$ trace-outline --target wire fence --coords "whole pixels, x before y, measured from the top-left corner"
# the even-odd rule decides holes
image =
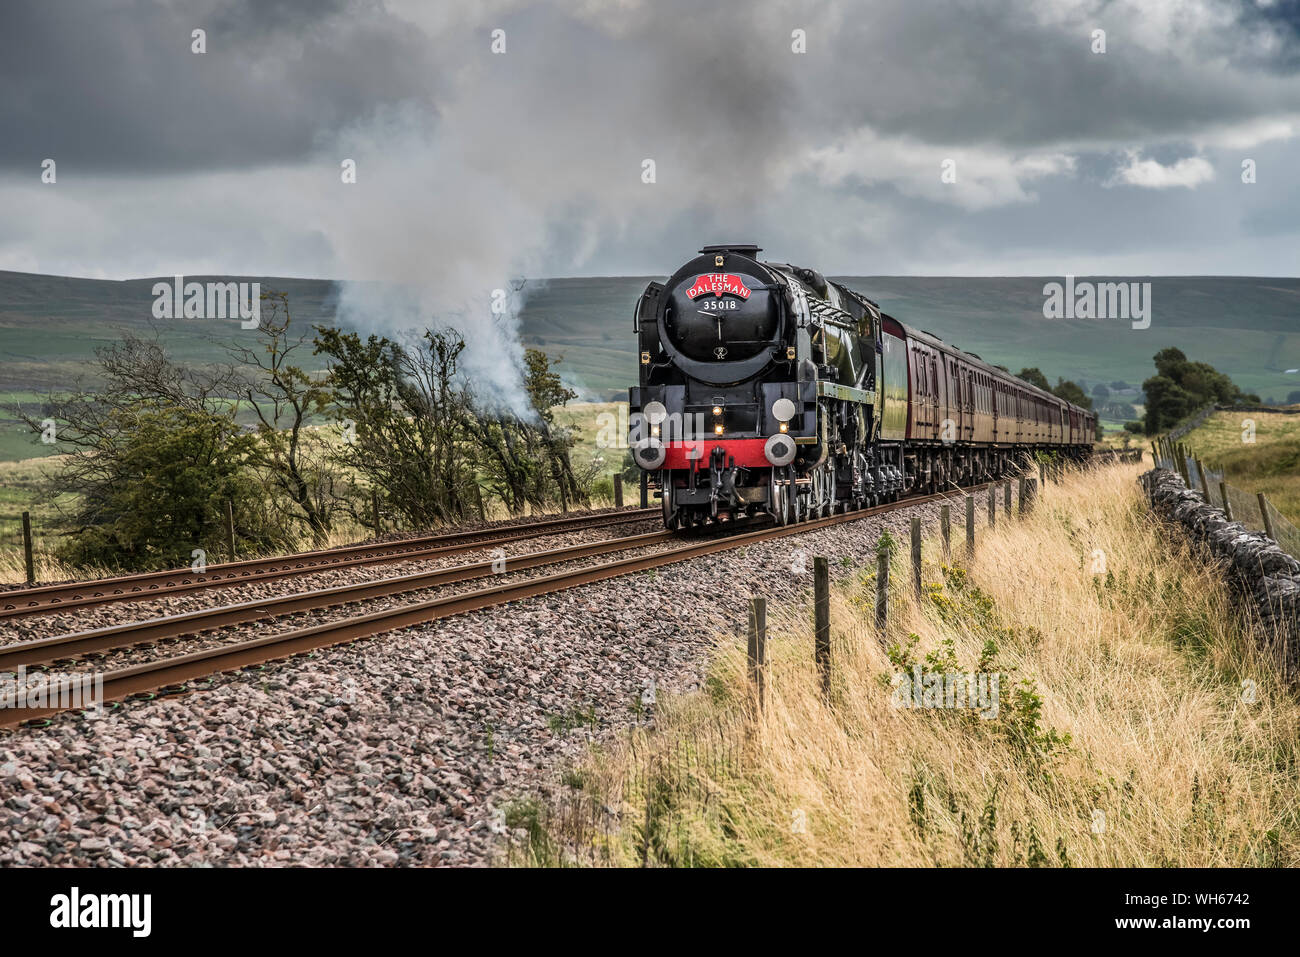
[[[1300,560],[1300,529],[1269,502],[1264,493],[1247,491],[1228,483],[1223,469],[1201,461],[1172,434],[1156,438],[1153,443],[1153,458],[1158,468],[1164,468],[1182,475],[1188,488],[1201,494],[1210,505],[1221,508],[1230,520],[1239,522],[1249,529],[1265,533],[1290,555]]]

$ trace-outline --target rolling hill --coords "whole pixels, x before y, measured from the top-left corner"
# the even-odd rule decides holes
[[[1300,387],[1300,359],[1300,280],[1239,277],[1152,277],[1151,327],[1137,331],[1125,320],[1054,320],[1043,318],[1043,284],[1055,278],[842,277],[847,284],[879,302],[888,313],[1011,370],[1037,365],[1051,378],[1070,378],[1087,384],[1120,380],[1136,385],[1152,374],[1151,356],[1169,345],[1224,370],[1244,389],[1281,400]],[[220,362],[224,345],[240,333],[236,322],[153,319],[153,279],[115,281],[0,272],[0,402],[29,401],[49,391],[64,389],[89,372],[96,347],[110,343],[126,329],[145,336],[156,330],[179,360],[192,363]],[[560,368],[587,398],[608,399],[621,395],[636,375],[631,309],[649,277],[560,278],[528,285],[520,319],[522,341],[563,360]],[[337,286],[329,280],[245,277],[267,289],[287,292],[297,322],[336,323]],[[6,422],[0,430],[0,458],[16,458],[45,451]],[[189,276],[200,282],[230,278]]]

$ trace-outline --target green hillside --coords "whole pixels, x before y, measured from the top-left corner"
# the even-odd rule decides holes
[[[887,313],[1010,369],[1037,365],[1052,379],[1063,377],[1091,384],[1123,380],[1135,386],[1152,374],[1151,356],[1171,345],[1228,373],[1244,389],[1281,400],[1300,387],[1300,374],[1285,372],[1300,366],[1300,280],[1229,277],[1153,277],[1151,328],[1136,331],[1124,320],[1047,320],[1042,314],[1044,278],[846,277],[842,281],[879,302]],[[95,348],[113,342],[125,329],[145,336],[157,329],[178,359],[196,364],[223,360],[222,345],[239,335],[237,322],[153,319],[153,279],[110,281],[0,272],[0,402],[31,401],[48,391],[66,388],[89,371]],[[561,278],[528,284],[520,320],[523,341],[563,360],[561,369],[587,398],[608,399],[624,394],[637,373],[631,310],[649,277]],[[334,323],[337,290],[330,280],[259,278],[264,290],[286,291],[298,322]],[[0,461],[47,451],[7,422],[0,422]],[[229,277],[187,277],[202,282]]]
[[[125,330],[146,337],[155,329],[165,338],[175,358],[187,363],[204,363],[224,360],[222,344],[233,341],[240,328],[236,321],[154,320],[152,285],[171,278],[112,281],[0,272],[0,392],[59,390],[84,375],[97,347],[111,343]],[[288,292],[296,320],[333,322],[335,295],[332,281],[261,278],[262,289]],[[230,277],[186,276],[186,281],[225,281]]]

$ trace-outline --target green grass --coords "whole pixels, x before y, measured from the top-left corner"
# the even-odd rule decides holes
[[[1250,492],[1264,492],[1272,504],[1294,524],[1300,525],[1300,415],[1232,412],[1219,412],[1209,417],[1204,424],[1187,435],[1183,440],[1199,458],[1224,468],[1228,483]],[[1255,422],[1254,443],[1243,442],[1244,424],[1246,418]]]
[[[22,532],[21,513],[29,511],[32,525],[35,558],[38,566],[38,580],[50,580],[68,576],[70,572],[59,565],[53,558],[61,527],[57,502],[50,497],[43,487],[46,478],[59,460],[46,457],[14,462],[0,462],[0,582],[20,582],[23,577]]]
[[[594,465],[596,476],[594,492],[612,498],[612,475],[621,471],[626,449],[618,447],[600,447],[599,443],[608,415],[616,423],[625,422],[627,402],[591,403],[575,402],[564,408],[556,409],[556,425],[574,429],[576,442],[571,457],[575,470],[581,474]],[[611,434],[616,437],[621,434],[617,424]],[[631,489],[625,489],[625,495],[631,495]]]

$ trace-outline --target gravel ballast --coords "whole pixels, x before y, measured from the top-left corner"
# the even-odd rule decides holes
[[[209,608],[406,575],[495,559],[499,548],[508,556],[543,550],[550,550],[660,530],[661,524],[651,519],[548,534],[536,538],[500,544],[490,542],[466,551],[420,559],[394,558],[390,561],[368,565],[325,569],[300,575],[226,585],[166,595],[125,600],[79,609],[4,620],[0,627],[0,645],[66,634],[72,632]]]
[[[510,800],[545,787],[594,739],[653,718],[653,708],[639,705],[647,688],[684,692],[699,686],[718,636],[743,634],[748,597],[762,593],[775,604],[797,600],[811,587],[811,560],[804,575],[792,573],[799,552],[866,565],[884,528],[903,541],[912,515],[936,525],[940,505],[929,503],[680,563],[424,625],[229,676],[217,676],[209,690],[128,703],[98,719],[64,714],[45,729],[24,728],[0,736],[0,865],[481,865],[500,859],[504,809]]]

